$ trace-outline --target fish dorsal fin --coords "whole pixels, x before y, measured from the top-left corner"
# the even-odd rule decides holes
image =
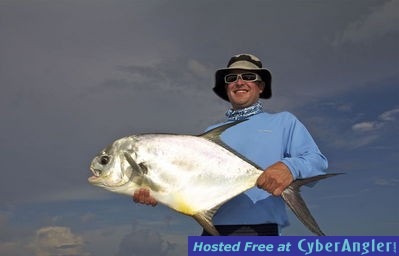
[[[290,208],[302,223],[311,231],[315,234],[319,236],[325,236],[325,234],[323,233],[315,220],[307,207],[305,202],[302,197],[300,193],[300,187],[307,184],[323,179],[333,176],[341,174],[342,173],[334,173],[332,174],[328,174],[315,176],[310,178],[302,179],[298,179],[291,183],[291,185],[284,190],[282,194],[283,199]]]
[[[219,205],[209,210],[200,212],[192,216],[210,235],[217,236],[219,235],[219,233],[216,229],[212,221],[212,219],[217,210],[219,209],[221,205]]]
[[[233,149],[226,144],[220,139],[220,135],[227,129],[236,125],[243,122],[247,121],[247,119],[243,119],[245,120],[241,120],[229,123],[223,125],[210,130],[198,136],[207,139],[219,145],[231,152],[242,159],[256,168],[262,170],[262,168],[260,167],[255,163],[248,159],[244,156]]]
[[[199,136],[207,139],[213,141],[213,142],[218,144],[223,143],[220,139],[220,135],[227,129],[238,124],[242,122],[247,121],[247,119],[243,120],[241,120],[225,124],[212,129],[200,135]]]

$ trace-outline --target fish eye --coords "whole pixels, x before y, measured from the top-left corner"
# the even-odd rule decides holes
[[[106,155],[102,155],[100,158],[100,163],[101,165],[105,165],[109,163],[110,157]]]

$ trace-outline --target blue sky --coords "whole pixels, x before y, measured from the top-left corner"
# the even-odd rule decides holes
[[[398,159],[399,89],[399,39],[399,0],[331,1],[246,1],[244,6],[241,1],[93,1],[2,0],[0,4],[0,155],[1,159],[0,200],[0,255],[144,255],[185,255],[187,236],[199,234],[200,229],[193,219],[174,212],[162,206],[152,207],[137,205],[128,197],[112,194],[87,184],[89,162],[103,147],[119,137],[142,132],[164,132],[199,134],[209,125],[223,120],[228,105],[211,92],[215,69],[224,68],[231,55],[247,52],[257,55],[272,73],[273,98],[264,102],[265,110],[272,112],[291,111],[308,127],[322,151],[329,160],[331,172],[345,172],[345,174],[318,183],[315,187],[302,189],[304,197],[324,232],[329,235],[399,235],[399,209],[397,196],[399,191]],[[291,226],[283,231],[283,235],[311,235],[291,214]]]

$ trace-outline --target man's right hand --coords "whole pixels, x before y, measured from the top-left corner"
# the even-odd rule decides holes
[[[135,191],[134,195],[133,196],[133,200],[134,202],[144,204],[153,206],[153,207],[157,205],[157,201],[150,195],[150,193],[149,189],[145,188],[141,188],[141,189]]]

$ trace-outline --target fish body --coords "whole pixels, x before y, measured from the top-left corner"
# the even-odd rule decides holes
[[[131,196],[137,190],[141,188],[148,188],[152,196],[159,202],[181,213],[191,216],[206,230],[211,234],[219,235],[212,222],[213,215],[222,204],[239,194],[255,186],[257,178],[263,172],[261,168],[227,146],[219,138],[220,134],[226,129],[238,123],[231,123],[212,130],[202,135],[152,134],[133,135],[116,140],[93,159],[90,168],[94,175],[88,179],[90,183],[110,191]],[[282,194],[283,199],[305,225],[313,232],[318,235],[324,235],[311,215],[299,193],[299,187],[304,184],[328,177],[335,174],[317,176],[309,179],[294,181]]]

